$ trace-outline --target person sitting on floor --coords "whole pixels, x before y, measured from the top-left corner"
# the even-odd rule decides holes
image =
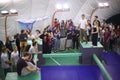
[[[27,75],[31,73],[35,73],[39,71],[39,69],[34,65],[30,62],[29,62],[31,58],[32,55],[28,53],[25,53],[23,57],[21,59],[20,57],[17,63],[17,72],[19,76],[23,76]]]

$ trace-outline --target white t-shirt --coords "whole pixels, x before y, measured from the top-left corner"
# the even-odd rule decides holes
[[[82,18],[80,21],[80,27],[81,29],[85,29],[85,28],[87,24],[87,20],[85,19],[83,20]]]
[[[86,31],[87,35],[87,36],[91,35],[89,33],[90,28],[91,27],[87,26],[87,33]]]
[[[2,53],[1,56],[1,60],[2,68],[6,69],[10,67],[10,65],[5,62],[8,61],[9,61],[7,53]]]
[[[13,58],[15,62],[15,66],[16,65],[19,58],[19,54],[18,51],[16,52],[13,51],[11,54],[11,58]]]
[[[32,39],[30,40],[35,39],[35,36],[33,35],[28,35],[28,39]]]
[[[29,53],[32,54],[36,53],[38,51],[36,47],[35,49],[35,47],[31,45],[30,50],[29,48]]]
[[[39,38],[41,34],[35,34],[35,36],[34,34],[35,38]]]

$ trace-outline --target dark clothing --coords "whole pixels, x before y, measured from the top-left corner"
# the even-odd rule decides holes
[[[103,40],[104,44],[104,48],[107,52],[109,49],[110,37],[110,32],[104,32],[104,42]]]
[[[2,49],[2,48],[4,45],[2,41],[0,39],[0,54]]]
[[[24,62],[26,61],[21,58],[20,57],[17,63],[17,71],[18,75],[22,75],[21,74],[22,69],[28,66],[26,62]]]
[[[0,57],[2,52],[2,47],[5,45],[3,43],[0,39]],[[0,63],[1,61],[1,56],[0,58]]]
[[[108,42],[107,41],[110,36],[110,32],[104,32],[104,42]]]
[[[44,35],[43,33],[40,37],[43,41],[42,50],[44,51],[42,51],[44,54],[49,53],[51,53],[51,41],[50,37],[47,36],[49,35]]]
[[[93,46],[97,46],[98,37],[98,33],[94,33],[93,35],[92,33],[92,44]],[[97,29],[95,28],[93,28],[93,32],[96,32]]]
[[[67,34],[68,32],[67,39],[72,39],[72,32],[73,31],[69,30],[68,29]]]
[[[6,76],[8,72],[11,72],[11,69],[10,68],[6,68],[5,70],[4,68],[4,72],[5,76]]]
[[[20,55],[20,39],[18,38],[17,37],[15,42],[19,52],[19,57]]]
[[[27,34],[20,34],[20,36],[19,37],[21,42],[26,42],[28,37],[27,38]]]
[[[72,37],[73,45],[73,49],[74,49],[76,45],[77,50],[79,46],[79,39],[78,39],[80,34],[79,30],[74,30],[72,33]]]
[[[67,31],[64,29],[60,29],[60,38],[65,38],[66,36]]]
[[[96,21],[99,27],[101,26],[101,25],[99,20],[94,20],[93,22],[93,26]]]
[[[10,42],[6,42],[5,45],[7,49],[9,49],[11,51],[10,53],[8,50],[8,57],[10,61],[11,57],[11,53],[13,50],[12,45],[12,41],[8,41]]]
[[[10,41],[5,43],[6,48],[10,50],[12,53],[13,49],[12,46],[12,42]]]

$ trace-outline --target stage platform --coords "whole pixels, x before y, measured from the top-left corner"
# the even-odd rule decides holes
[[[100,60],[102,55],[103,49],[103,47],[100,42],[96,43],[99,44],[95,47],[92,46],[92,42],[88,42],[86,45],[86,42],[81,43],[80,41],[80,51],[82,54],[82,59],[81,57],[80,63],[85,64],[94,64],[94,62],[92,56],[94,54],[96,54],[97,55]]]

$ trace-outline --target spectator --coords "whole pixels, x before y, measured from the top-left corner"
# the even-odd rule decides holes
[[[105,52],[107,52],[109,49],[110,35],[109,28],[107,27],[106,29],[105,27],[105,31],[103,35],[103,40]]]
[[[2,49],[1,59],[2,67],[4,70],[5,77],[7,73],[10,72],[11,72],[10,65],[11,63],[8,57],[6,48],[4,46]]]
[[[17,62],[19,58],[19,55],[18,50],[16,45],[14,48],[14,50],[11,54],[12,63],[13,67],[13,71],[16,71]]]
[[[19,58],[18,62],[17,63],[17,72],[19,76],[24,76],[34,72],[37,72],[39,69],[34,65],[30,62],[29,62],[31,58],[31,54],[25,53],[23,57]]]

